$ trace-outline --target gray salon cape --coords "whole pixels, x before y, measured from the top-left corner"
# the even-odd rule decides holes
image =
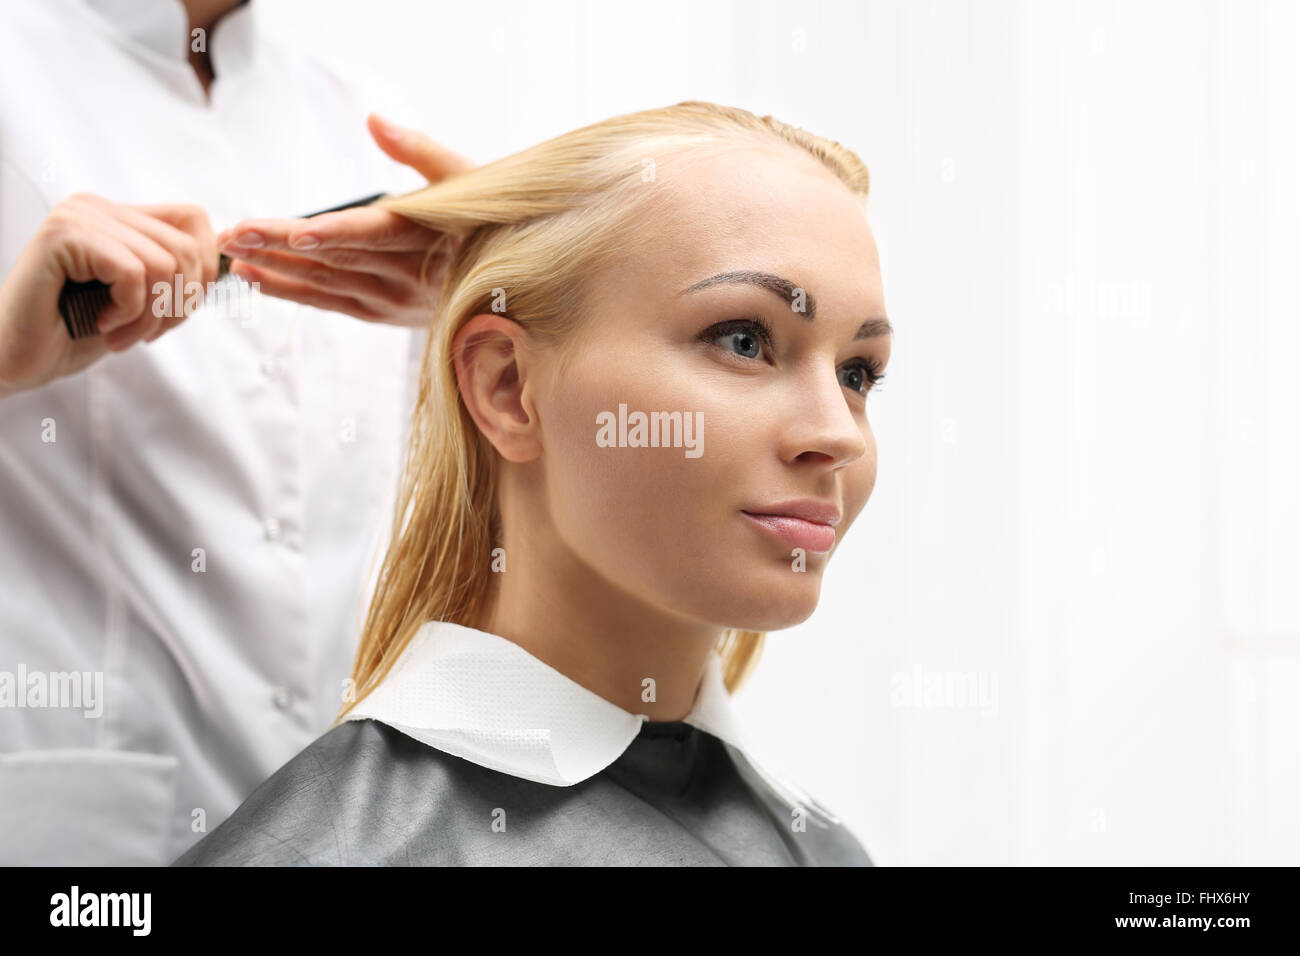
[[[663,722],[622,709],[502,636],[450,622],[430,621],[419,628],[382,681],[349,710],[347,716],[266,780],[234,813],[175,862],[185,865],[871,865],[866,853],[838,819],[797,786],[753,762],[723,677],[721,656],[709,654],[690,712],[681,721]]]
[[[802,816],[760,776],[740,751],[688,722],[646,722],[623,754],[601,772],[571,787],[552,786],[498,772],[433,748],[379,721],[365,719],[342,723],[319,738],[266,781],[237,811],[172,865],[756,865],[871,866],[869,856],[854,837],[818,805],[804,806]]]

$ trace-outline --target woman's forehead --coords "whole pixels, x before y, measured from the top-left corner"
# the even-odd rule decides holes
[[[637,250],[684,263],[682,258],[706,249],[725,253],[746,250],[771,254],[810,252],[820,256],[831,245],[874,260],[876,251],[861,198],[814,158],[791,149],[764,148],[730,152],[670,165],[649,188],[660,190],[650,205],[651,214],[645,221],[652,241],[637,244]]]
[[[790,278],[795,284],[815,289],[819,300],[832,305],[838,300],[882,309],[878,254],[861,199],[809,157],[812,166],[756,150],[749,162],[737,156],[716,157],[674,167],[665,179],[661,200],[652,204],[652,215],[639,219],[640,234],[606,277],[606,292],[650,300],[667,300],[691,285],[721,273],[758,272]]]

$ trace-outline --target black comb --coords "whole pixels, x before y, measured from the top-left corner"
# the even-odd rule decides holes
[[[100,334],[96,320],[101,310],[111,302],[111,290],[109,285],[97,280],[82,282],[67,280],[62,287],[58,301],[58,308],[70,337],[75,340]],[[368,205],[383,197],[386,193],[378,193],[367,197],[311,213],[299,218],[309,218],[331,212]],[[229,274],[231,258],[221,253],[218,265],[217,280]]]

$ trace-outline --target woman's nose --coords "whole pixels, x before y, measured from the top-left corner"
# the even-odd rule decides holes
[[[790,410],[783,451],[787,460],[794,461],[802,456],[819,455],[828,458],[835,467],[842,467],[862,457],[868,449],[865,413],[855,411],[851,406],[852,398],[833,369],[828,375],[823,365],[813,374],[800,373],[792,382],[792,398],[788,405]]]

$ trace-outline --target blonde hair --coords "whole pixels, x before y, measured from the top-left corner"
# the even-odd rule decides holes
[[[785,144],[807,151],[865,202],[870,179],[864,163],[847,148],[770,117],[703,101],[688,102],[621,115],[568,132],[520,152],[375,204],[442,234],[429,253],[444,253],[445,273],[423,357],[419,388],[389,542],[367,613],[353,667],[350,695],[335,723],[379,684],[421,625],[435,619],[477,628],[486,619],[491,552],[501,539],[495,450],[479,431],[460,398],[450,348],[458,330],[474,315],[493,311],[502,290],[510,290],[505,314],[528,329],[540,346],[555,346],[563,363],[566,343],[583,315],[590,277],[628,254],[661,199],[652,185],[660,170],[673,163],[726,151]],[[756,665],[765,636],[763,632],[726,629],[718,644],[727,690],[734,692]]]

